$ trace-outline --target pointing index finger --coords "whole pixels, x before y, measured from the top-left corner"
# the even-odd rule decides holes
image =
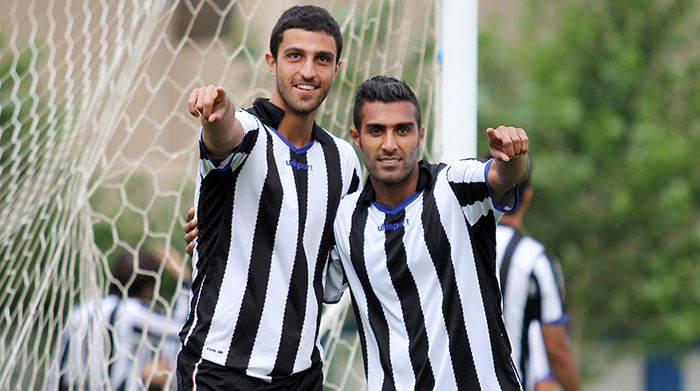
[[[188,109],[191,114],[192,115],[196,118],[198,118],[200,114],[196,106],[197,100],[199,96],[199,89],[196,89],[192,91],[188,100]]]

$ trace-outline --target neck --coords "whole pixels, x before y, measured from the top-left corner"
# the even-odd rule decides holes
[[[504,214],[501,219],[499,223],[512,227],[518,231],[522,229],[523,221],[523,214],[517,211],[515,213],[509,214]]]
[[[381,204],[392,208],[395,207],[415,192],[416,192],[419,178],[419,169],[417,165],[407,178],[398,183],[392,184],[388,184],[379,180],[372,180],[372,185],[375,191],[376,201]]]
[[[311,142],[313,126],[315,119],[316,111],[306,114],[298,114],[289,109],[276,92],[271,97],[270,102],[277,106],[285,111],[284,115],[276,130],[295,147],[300,148],[307,145]]]

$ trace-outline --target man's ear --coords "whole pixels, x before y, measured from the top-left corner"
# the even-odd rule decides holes
[[[269,52],[266,52],[265,56],[265,60],[267,64],[269,72],[274,76],[276,76],[276,60],[274,56]]]
[[[361,150],[360,133],[354,126],[350,128],[350,135],[354,145]]]
[[[426,128],[425,125],[420,125],[419,132],[419,147],[421,146],[424,140],[425,132]]]
[[[521,203],[525,204],[529,204],[530,200],[532,199],[533,193],[533,188],[531,187],[527,187],[529,188],[524,189],[522,196],[523,200],[522,198]]]
[[[341,61],[343,60],[339,60],[335,66],[334,74],[333,77],[335,78],[337,75],[343,62]]]

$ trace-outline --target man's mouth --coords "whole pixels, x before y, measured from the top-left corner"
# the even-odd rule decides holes
[[[317,89],[317,87],[313,85],[307,84],[296,84],[295,87],[303,91],[312,91],[316,89]]]
[[[381,164],[386,165],[395,165],[399,163],[401,159],[398,157],[383,157],[385,158],[380,158],[378,159]]]

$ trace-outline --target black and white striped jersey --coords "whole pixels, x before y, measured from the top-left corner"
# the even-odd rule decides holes
[[[312,143],[297,149],[275,130],[285,113],[265,99],[257,99],[250,110],[237,110],[236,117],[244,127],[243,142],[222,162],[211,162],[202,141],[195,201],[198,224],[198,242],[193,258],[194,267],[193,292],[190,315],[181,333],[183,348],[196,357],[233,368],[250,376],[270,381],[302,371],[319,362],[322,357],[318,334],[325,268],[333,241],[332,226],[341,197],[357,189],[360,183],[359,160],[350,144],[314,124]]]
[[[101,300],[88,300],[71,309],[67,323],[61,334],[59,352],[51,367],[47,389],[54,390],[74,389],[81,390],[106,389],[121,390],[140,390],[147,388],[141,378],[144,367],[156,359],[156,351],[151,347],[159,347],[159,357],[174,367],[180,346],[178,335],[187,314],[187,308],[189,287],[185,287],[178,297],[171,318],[150,308],[150,303],[138,298],[131,297],[125,298],[112,294]]]
[[[500,223],[497,228],[497,263],[499,267],[502,292],[504,317],[513,350],[513,357],[524,384],[527,380],[529,355],[528,332],[531,321],[538,320],[542,326],[558,323],[567,323],[567,318],[563,308],[563,279],[558,262],[548,255],[543,245],[531,238],[522,235],[512,227]]]
[[[496,272],[495,255],[495,227],[503,209],[497,208],[491,200],[487,177],[490,164],[470,158],[448,166],[420,162],[419,186],[416,192],[393,209],[376,203],[373,189],[369,182],[364,191],[347,196],[342,201],[334,227],[337,250],[349,284],[358,325],[369,390],[426,390],[507,390],[520,389],[501,313],[501,300]],[[515,191],[506,205],[516,207]]]

